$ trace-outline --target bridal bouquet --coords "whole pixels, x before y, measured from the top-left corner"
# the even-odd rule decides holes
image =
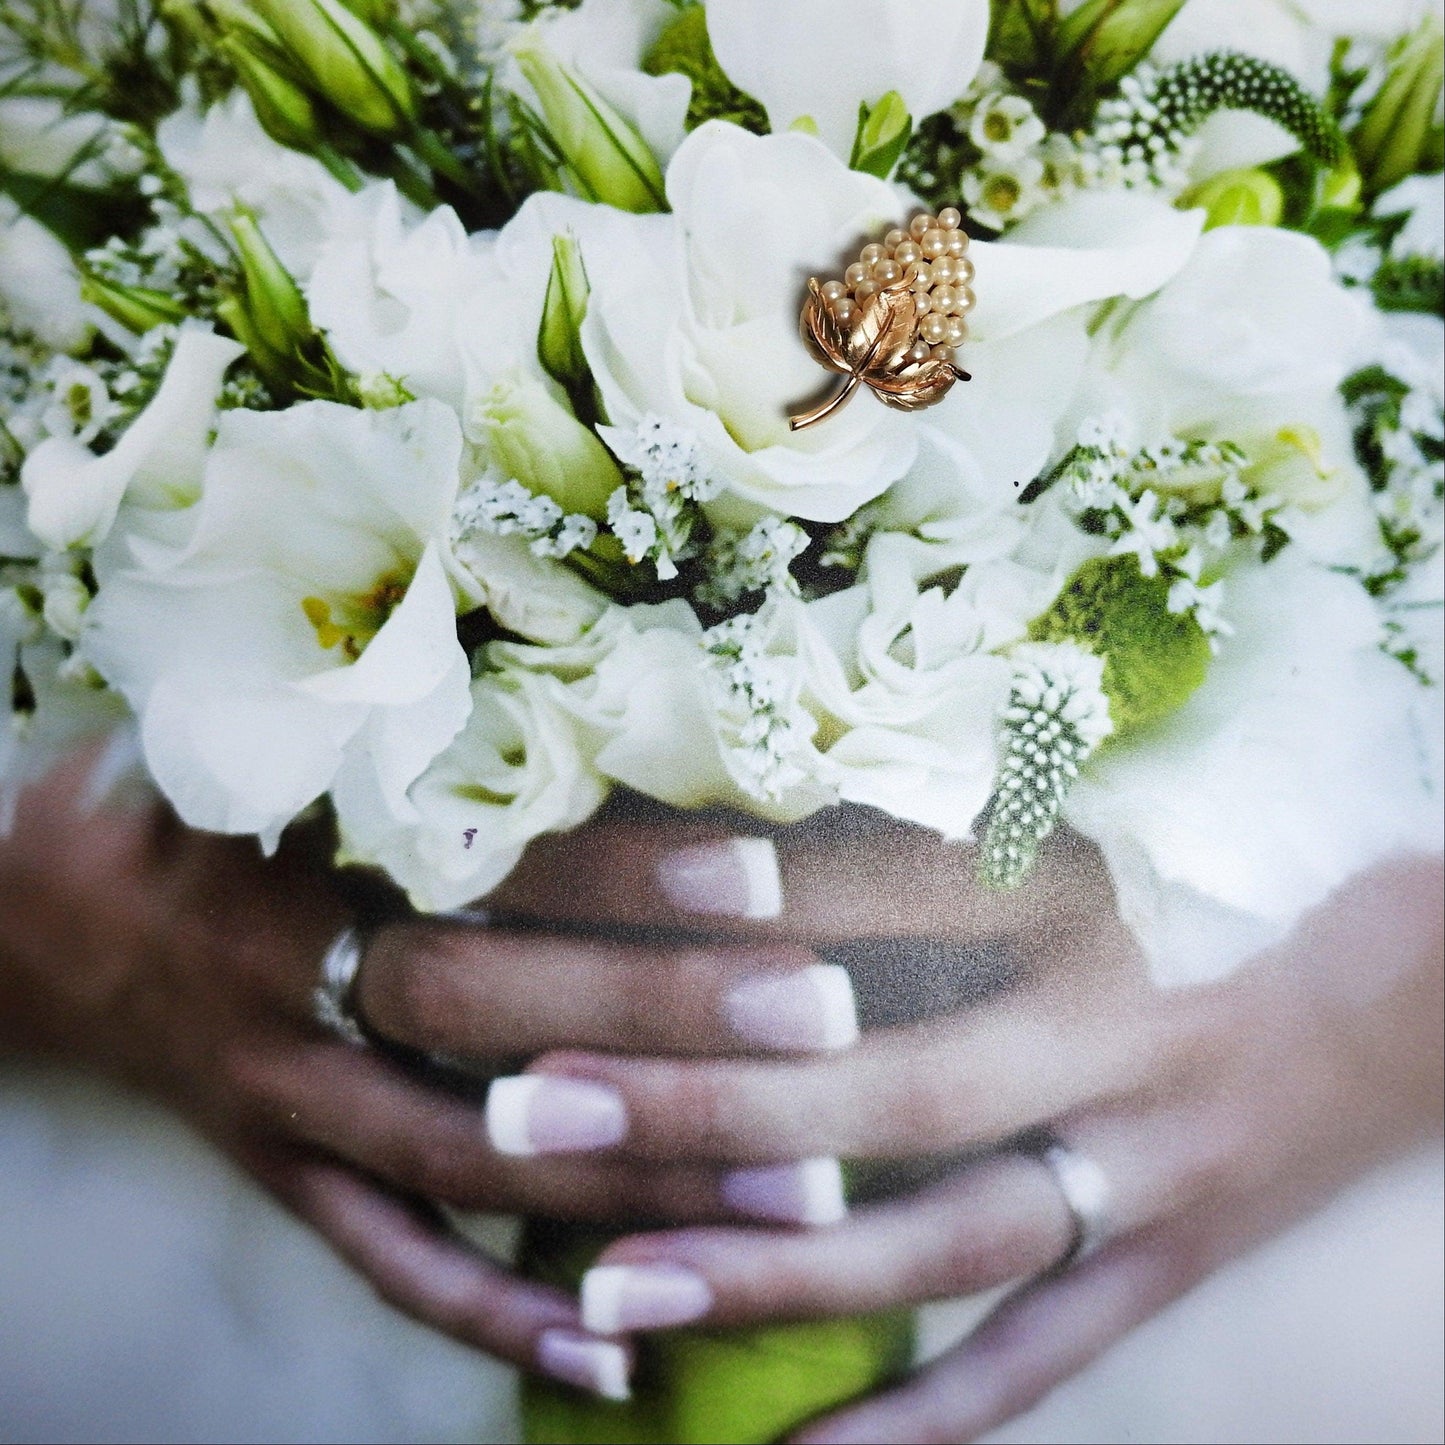
[[[1441,18],[1429,5],[1229,4],[1224,0],[581,0],[0,0],[0,648],[10,717],[0,729],[0,810],[62,750],[103,733],[135,737],[148,774],[187,824],[275,843],[291,821],[321,807],[334,819],[338,862],[381,870],[423,910],[453,910],[494,888],[538,835],[583,823],[617,784],[682,809],[726,805],[780,825],[843,801],[976,842],[980,886],[1024,887],[1038,846],[1064,820],[1102,850],[1122,911],[1161,982],[1205,981],[1267,946],[1350,874],[1399,848],[1439,845],[1445,265]],[[645,1411],[608,1416],[538,1395],[535,1428],[575,1438],[766,1438],[899,1363],[900,1328],[859,1322],[769,1331],[769,1354],[700,1339],[657,1371]],[[699,1413],[709,1385],[749,1396],[753,1416],[725,1427]]]

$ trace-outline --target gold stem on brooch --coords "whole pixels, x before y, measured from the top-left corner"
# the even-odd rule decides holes
[[[827,400],[809,411],[790,417],[789,422],[790,430],[795,431],[801,430],[824,419],[848,401],[861,382],[861,377],[855,374],[850,376],[843,387]]]

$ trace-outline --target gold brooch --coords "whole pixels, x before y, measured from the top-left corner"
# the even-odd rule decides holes
[[[956,381],[970,376],[953,362],[954,351],[966,337],[965,315],[976,303],[970,285],[974,272],[959,211],[947,207],[936,216],[917,215],[907,230],[891,229],[880,243],[867,244],[839,282],[810,279],[800,322],[804,342],[821,365],[848,378],[842,389],[818,407],[789,419],[795,431],[819,422],[846,402],[860,385],[866,385],[885,404],[904,411],[916,411],[940,401]]]

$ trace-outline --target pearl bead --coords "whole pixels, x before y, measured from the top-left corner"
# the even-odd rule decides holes
[[[916,315],[921,317],[929,313],[932,308],[931,297],[927,291],[915,291],[914,296],[914,303]]]
[[[946,231],[958,230],[961,224],[961,215],[958,209],[951,207],[947,207],[940,211],[937,218],[938,227]]]
[[[944,254],[947,248],[946,236],[944,232],[935,227],[924,232],[921,241],[924,256],[931,261]]]
[[[944,362],[952,362],[952,349],[945,342],[934,346],[931,352],[931,356],[933,360]]]
[[[845,325],[850,324],[856,313],[856,307],[853,301],[845,297],[832,305],[832,312],[838,323]]]
[[[893,228],[886,233],[883,244],[890,251],[896,252],[897,247],[907,240],[907,234],[899,228]]]
[[[865,281],[859,283],[854,289],[854,298],[860,305],[869,299],[879,289],[872,281]]]
[[[833,303],[845,296],[847,289],[843,283],[836,280],[825,282],[820,288],[821,294],[826,302]]]
[[[931,307],[933,311],[945,314],[954,309],[956,297],[953,288],[947,285],[935,285],[931,293]]]
[[[844,274],[844,279],[848,287],[854,288],[866,280],[868,275],[868,269],[860,262],[856,262],[849,265]]]
[[[911,221],[909,227],[910,234],[915,242],[919,241],[925,232],[934,226],[933,217],[923,214],[914,217]]]
[[[972,260],[966,256],[955,259],[955,281],[960,284],[967,284],[973,280],[975,273],[975,266]]]
[[[945,255],[930,263],[930,273],[935,284],[951,284],[957,275],[953,260]]]
[[[949,317],[947,324],[946,344],[952,347],[962,344],[967,334],[967,327],[965,322],[956,317]]]
[[[907,266],[922,260],[922,250],[913,240],[904,240],[894,251],[894,258],[900,265]]]
[[[877,243],[871,243],[864,246],[860,254],[860,261],[866,266],[870,267],[886,257],[885,247]]]
[[[961,257],[966,253],[968,245],[968,237],[963,232],[955,230],[946,233],[946,244],[947,254],[954,257]]]
[[[918,364],[928,359],[931,353],[931,349],[928,343],[922,340],[914,341],[914,343],[906,354],[906,361],[910,364]]]
[[[922,294],[930,290],[932,285],[932,279],[926,267],[914,267],[910,266],[906,274],[909,285],[914,292]]]
[[[903,268],[894,260],[886,258],[874,263],[872,270],[872,280],[881,285],[890,285],[901,280],[904,274]]]
[[[966,286],[955,287],[955,311],[960,314],[965,314],[975,306],[976,298],[972,290]]]
[[[933,345],[938,345],[945,341],[947,334],[947,319],[936,312],[931,312],[922,318],[919,324],[919,333],[922,339]]]

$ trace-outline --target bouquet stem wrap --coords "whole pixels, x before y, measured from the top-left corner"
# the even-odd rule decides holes
[[[911,1362],[915,1336],[912,1312],[899,1311],[844,1319],[729,1330],[694,1327],[660,1333],[640,1340],[631,1401],[602,1401],[569,1386],[535,1376],[523,1379],[521,1401],[524,1438],[532,1445],[638,1445],[642,1442],[674,1442],[678,1445],[768,1445],[815,1416],[873,1390],[901,1374]],[[613,1236],[591,1227],[532,1219],[525,1225],[518,1265],[528,1277],[576,1291],[584,1272]]]

